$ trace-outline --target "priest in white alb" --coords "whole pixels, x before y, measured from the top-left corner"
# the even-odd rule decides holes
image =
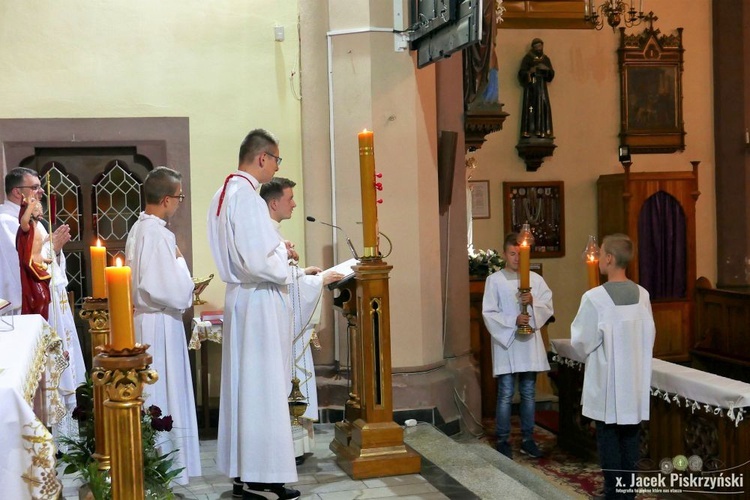
[[[146,206],[129,233],[126,244],[126,262],[132,269],[132,291],[135,314],[134,319],[137,342],[150,345],[148,352],[153,356],[152,366],[159,375],[157,382],[145,388],[145,407],[158,406],[164,415],[171,415],[174,423],[172,430],[164,441],[157,443],[162,454],[176,450],[174,468],[185,468],[175,480],[176,484],[188,484],[188,477],[201,476],[201,468],[196,413],[185,331],[181,314],[192,305],[194,284],[185,260],[177,247],[175,235],[167,227],[167,223],[177,210],[184,199],[180,173],[165,167],[158,167],[149,173],[144,182]]]
[[[69,303],[67,289],[66,259],[62,248],[71,238],[70,229],[67,224],[61,225],[49,235],[43,223],[36,226],[45,240],[42,252],[44,257],[51,261],[47,271],[51,275],[50,286],[51,298],[47,320],[63,342],[62,349],[67,355],[68,366],[61,373],[58,385],[58,393],[66,414],[54,405],[50,406],[54,412],[50,415],[55,437],[61,434],[72,436],[78,425],[69,417],[76,404],[75,389],[85,381],[86,370],[73,314],[73,304]],[[0,298],[10,301],[15,314],[21,314],[21,289],[20,266],[15,244],[17,231],[19,227],[19,215],[23,198],[33,196],[41,200],[45,193],[40,179],[36,171],[28,168],[18,167],[9,171],[4,178],[6,199],[0,206]],[[50,397],[58,395],[49,392]]]
[[[211,251],[221,279],[226,283],[223,332],[220,407],[217,449],[217,468],[233,479],[233,494],[244,499],[261,499],[264,492],[271,492],[281,499],[299,498],[300,492],[283,485],[298,481],[287,400],[291,387],[291,351],[293,335],[289,315],[288,292],[290,254],[273,225],[266,204],[256,191],[261,183],[270,181],[281,163],[278,141],[266,130],[256,129],[247,134],[240,147],[238,170],[228,176],[210,204],[208,216],[208,237]]]

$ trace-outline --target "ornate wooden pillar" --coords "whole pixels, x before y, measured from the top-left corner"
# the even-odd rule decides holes
[[[335,437],[329,448],[338,456],[337,463],[354,479],[418,473],[421,467],[421,457],[403,442],[403,428],[393,421],[392,384],[388,276],[392,267],[379,259],[364,259],[361,265],[355,267],[355,278],[342,294],[351,294],[343,304],[356,310],[355,316],[347,315],[348,319],[355,319],[355,324],[350,323],[350,354],[352,362],[352,390],[346,405],[344,422],[337,423]]]

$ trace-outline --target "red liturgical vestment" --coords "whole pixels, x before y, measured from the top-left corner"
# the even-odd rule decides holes
[[[19,226],[16,236],[16,249],[18,253],[21,270],[22,300],[22,314],[41,314],[47,321],[50,301],[50,294],[49,285],[50,275],[47,271],[47,266],[33,261],[33,248],[36,223],[32,221],[28,232],[24,232]],[[22,215],[26,208],[25,202],[20,210]]]

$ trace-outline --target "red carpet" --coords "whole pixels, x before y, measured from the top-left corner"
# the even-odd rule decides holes
[[[519,416],[512,416],[511,442],[513,449],[513,457],[515,462],[534,471],[535,473],[543,475],[547,480],[580,494],[589,497],[601,494],[603,487],[603,477],[599,466],[597,462],[583,460],[560,449],[557,445],[557,435],[548,429],[558,430],[558,415],[556,411],[536,411],[534,438],[545,457],[535,460],[520,452],[521,439]],[[495,447],[495,436],[487,436],[485,439],[488,445]],[[643,500],[652,499],[657,497],[640,495],[638,499]]]
[[[551,411],[537,412],[537,425],[534,431],[534,438],[545,457],[535,460],[520,452],[521,437],[520,432],[520,423],[517,416],[512,416],[512,428],[510,440],[513,448],[513,457],[515,462],[531,469],[536,473],[544,475],[547,480],[568,488],[581,495],[592,496],[599,493],[603,486],[603,478],[598,464],[584,461],[558,448],[556,435],[543,427],[551,427],[557,429],[557,412]],[[494,436],[487,438],[487,444],[495,446]]]

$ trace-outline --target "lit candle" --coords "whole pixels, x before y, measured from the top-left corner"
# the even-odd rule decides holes
[[[106,283],[105,278],[106,256],[106,248],[102,246],[100,240],[97,239],[97,245],[90,247],[92,286],[92,294],[93,298],[103,299],[107,297]]]
[[[528,223],[524,223],[518,235],[518,239],[520,240],[519,247],[519,289],[530,289],[530,250],[535,240]]]
[[[519,288],[524,289],[530,288],[530,246],[527,240],[524,239],[519,246]]]
[[[131,292],[131,267],[123,266],[121,260],[117,258],[115,267],[107,267],[105,271],[106,275],[110,321],[110,333],[109,342],[115,350],[120,350],[134,347],[135,341]]]
[[[377,223],[377,208],[375,178],[374,141],[373,132],[366,129],[358,134],[359,146],[362,214],[363,230],[364,252],[364,257],[377,257],[377,238],[378,234]]]
[[[596,259],[594,255],[590,255],[586,262],[588,274],[588,288],[590,289],[595,287],[599,285],[599,266],[598,259]]]
[[[582,257],[587,266],[588,286],[589,289],[593,288],[599,285],[599,261],[600,249],[597,244],[596,239],[593,235],[589,235],[587,244],[582,255]]]

